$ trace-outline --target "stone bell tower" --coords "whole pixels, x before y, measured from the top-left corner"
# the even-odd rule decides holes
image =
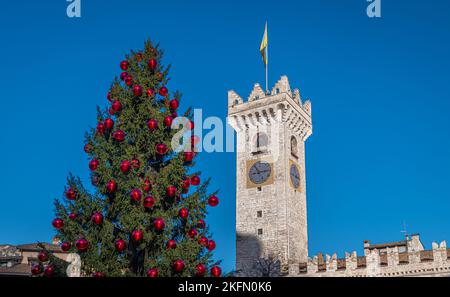
[[[311,104],[309,100],[303,103],[298,89],[291,90],[287,76],[282,76],[270,92],[266,94],[260,86],[256,83],[246,103],[235,91],[228,91],[228,121],[237,133],[236,218],[236,268],[240,275],[251,276],[255,270],[255,264],[261,259],[270,259],[279,260],[281,272],[287,272],[289,265],[307,261],[308,254],[305,165],[305,141],[312,133]]]

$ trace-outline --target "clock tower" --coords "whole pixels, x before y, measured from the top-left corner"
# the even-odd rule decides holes
[[[282,76],[270,92],[265,93],[258,83],[256,83],[246,103],[235,91],[228,91],[228,122],[235,130],[237,134],[236,216],[236,268],[240,275],[252,276],[261,260],[273,260],[274,264],[279,260],[281,273],[287,273],[290,265],[297,265],[301,262],[306,262],[308,253],[305,167],[305,141],[312,134],[311,105],[310,101],[302,102],[299,89],[291,90],[287,76]]]

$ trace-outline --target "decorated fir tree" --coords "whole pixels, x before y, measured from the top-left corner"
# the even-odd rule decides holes
[[[181,152],[175,151],[171,144],[174,136],[182,127],[176,129],[171,125],[177,116],[181,94],[177,92],[171,95],[167,88],[169,67],[164,67],[161,63],[163,52],[148,40],[142,52],[132,52],[119,64],[122,72],[114,81],[107,96],[110,105],[103,111],[98,108],[97,125],[86,134],[84,150],[87,154],[92,183],[95,187],[94,193],[89,192],[82,184],[79,178],[69,176],[63,199],[55,199],[56,217],[52,223],[60,240],[63,251],[79,253],[82,261],[82,276],[221,276],[221,270],[211,258],[216,243],[211,239],[205,221],[208,204],[215,207],[219,201],[215,194],[207,195],[208,180],[201,182],[199,172],[192,171],[193,161],[196,155],[196,138],[193,134],[194,123],[189,119],[184,126],[189,134]],[[38,276],[54,263],[43,261],[34,271]],[[193,118],[189,108],[184,114],[184,118]]]

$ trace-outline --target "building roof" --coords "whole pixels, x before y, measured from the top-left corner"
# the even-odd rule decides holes
[[[33,243],[29,244],[24,244],[15,246],[20,250],[25,251],[41,251],[42,249],[39,245],[39,243]],[[52,244],[46,243],[42,243],[42,244],[48,251],[53,252],[58,252],[65,253],[61,250],[60,246]]]
[[[402,241],[393,242],[377,244],[372,244],[365,248],[370,249],[381,249],[390,247],[407,246],[407,242],[404,240]]]

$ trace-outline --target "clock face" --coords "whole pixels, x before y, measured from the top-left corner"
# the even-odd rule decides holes
[[[299,187],[300,183],[300,174],[298,168],[295,164],[292,164],[290,168],[290,176],[292,184],[296,190]]]
[[[255,184],[261,184],[267,181],[271,174],[271,170],[272,170],[270,163],[258,161],[251,167],[248,174],[249,174],[249,179]]]

